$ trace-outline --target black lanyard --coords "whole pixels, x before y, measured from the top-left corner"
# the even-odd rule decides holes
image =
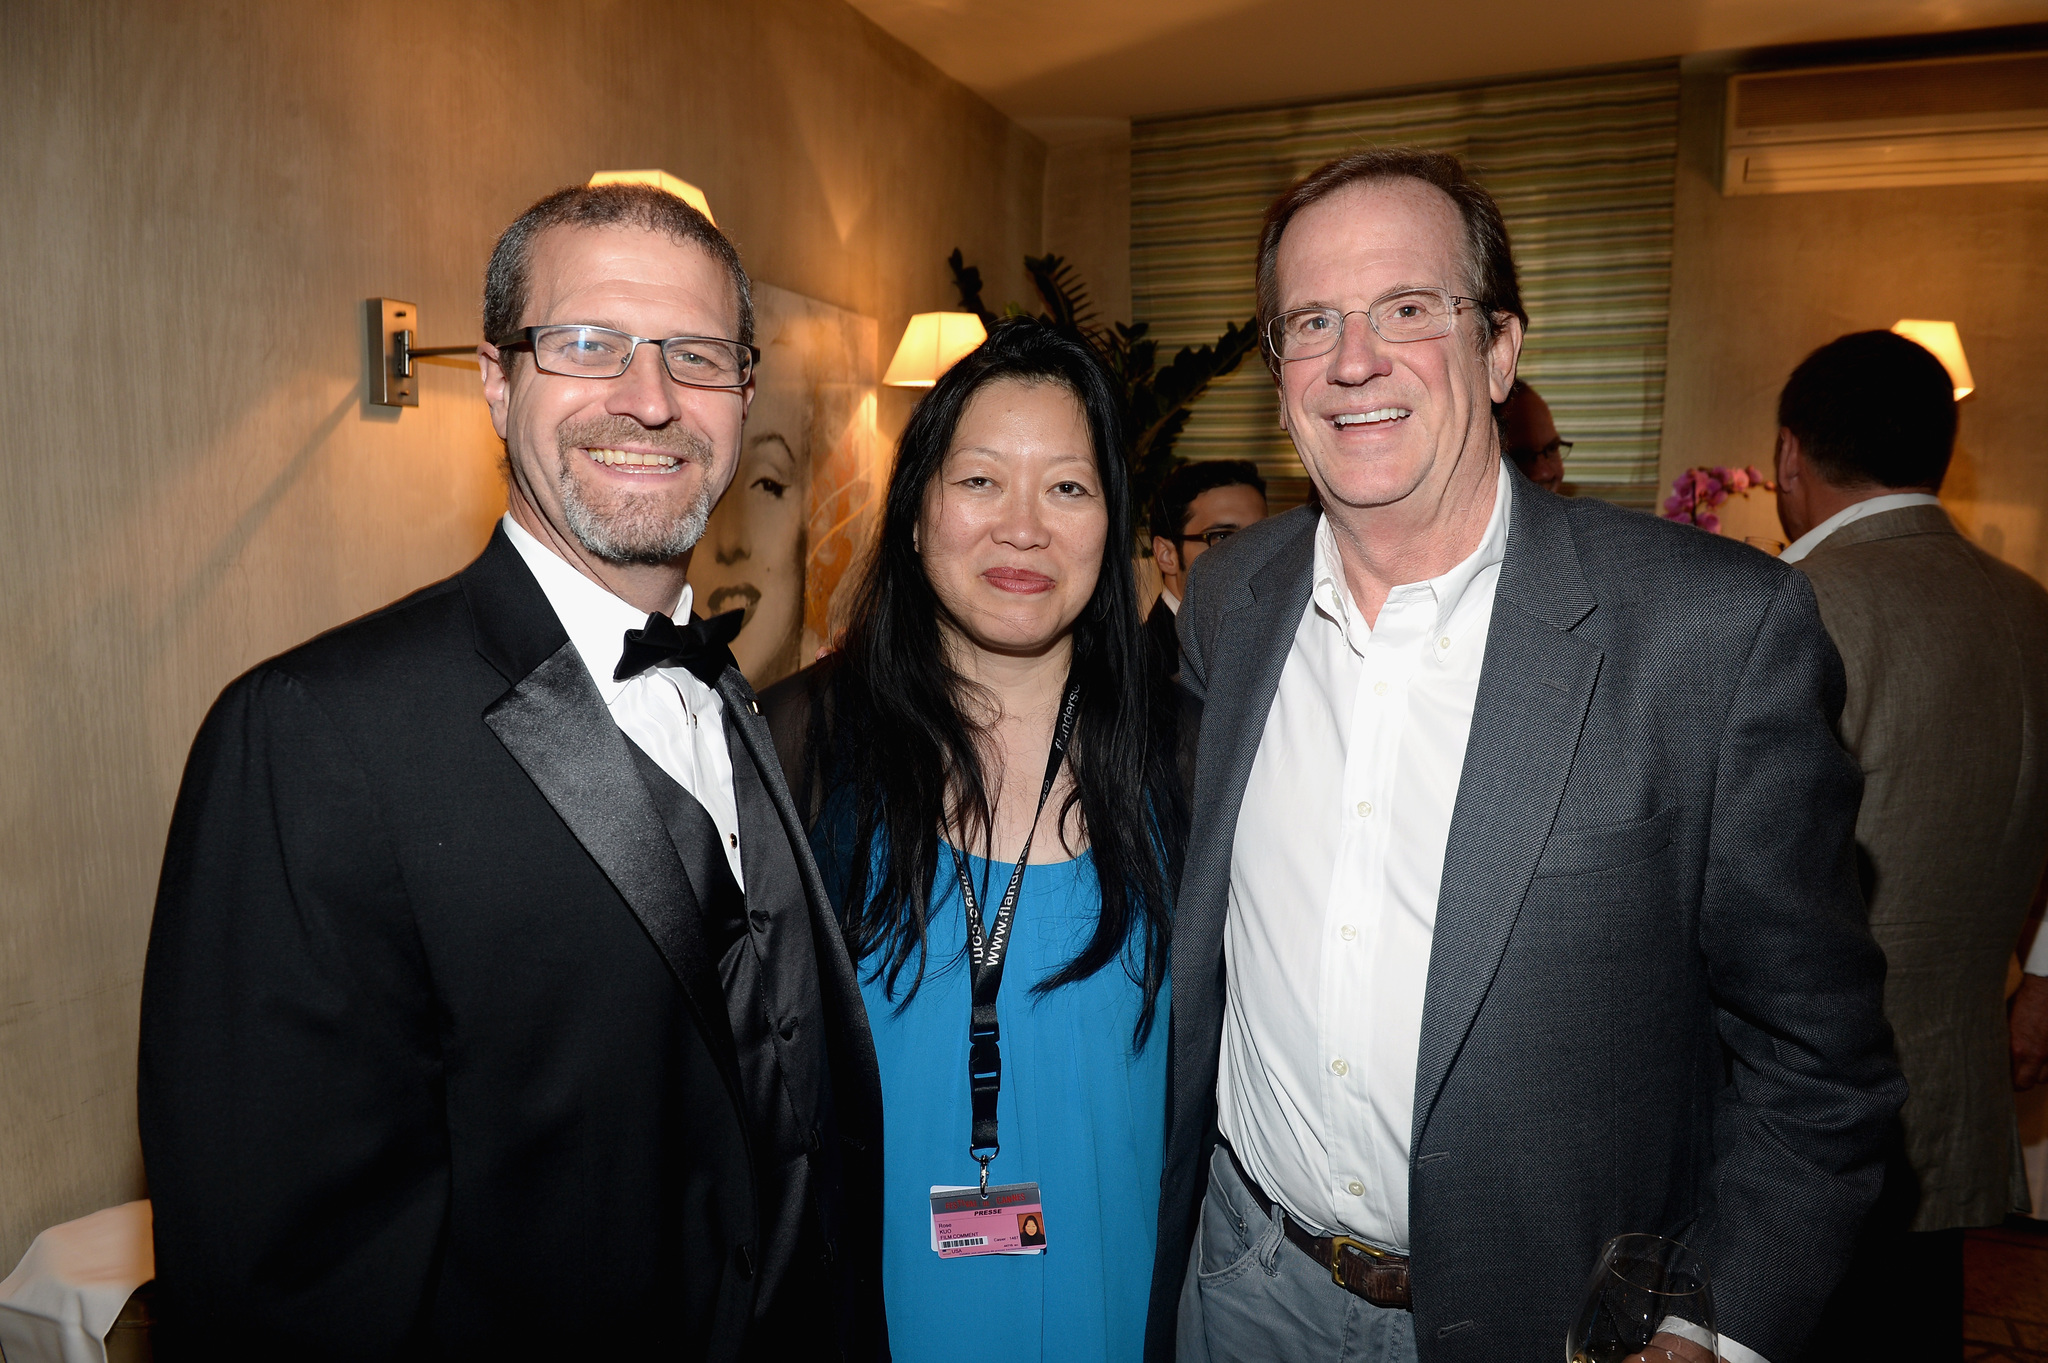
[[[1070,678],[1063,694],[1044,779],[1032,823],[996,913],[992,930],[985,931],[983,915],[961,850],[949,843],[965,908],[972,977],[972,1001],[969,1030],[969,1070],[972,1110],[969,1154],[979,1162],[981,1197],[987,1197],[988,1165],[999,1153],[997,1109],[1001,1072],[997,1002],[1017,901],[1037,824],[1066,754],[1078,711],[1078,684]]]

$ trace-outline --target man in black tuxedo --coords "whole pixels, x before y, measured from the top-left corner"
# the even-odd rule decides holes
[[[228,687],[198,734],[172,821],[141,1006],[140,1123],[155,1215],[162,1342],[189,1355],[346,1358],[652,1355],[700,1359],[885,1357],[879,1288],[879,1086],[857,986],[751,690],[725,650],[737,619],[688,624],[690,551],[733,473],[752,385],[751,302],[735,251],[705,217],[657,189],[567,189],[537,204],[501,237],[486,282],[483,390],[508,454],[509,511],[480,557],[460,574],[257,667]]]
[[[1146,621],[1144,631],[1157,659],[1169,676],[1180,670],[1176,620],[1190,567],[1202,553],[1267,515],[1266,485],[1252,460],[1203,460],[1186,464],[1169,475],[1154,495],[1149,514],[1152,555],[1162,579],[1162,590]]]

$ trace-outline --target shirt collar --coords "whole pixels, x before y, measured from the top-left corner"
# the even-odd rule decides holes
[[[1161,597],[1166,603],[1171,613],[1177,615],[1181,605],[1181,599],[1170,590],[1162,589]]]
[[[645,627],[648,615],[584,575],[518,524],[508,512],[500,523],[532,573],[585,664],[605,701],[610,704],[627,684],[612,679],[624,647],[624,631]],[[686,582],[672,619],[687,621],[693,605],[693,590]]]
[[[1487,527],[1473,553],[1445,573],[1421,583],[1395,586],[1393,592],[1427,591],[1436,601],[1436,627],[1445,625],[1479,575],[1503,562],[1507,542],[1512,500],[1512,483],[1503,460],[1497,478],[1495,503]],[[1315,537],[1313,600],[1339,627],[1357,650],[1370,635],[1353,601],[1345,579],[1331,521],[1326,513],[1319,520]]]
[[[1924,493],[1892,493],[1873,497],[1850,505],[1837,512],[1803,535],[1780,554],[1781,561],[1798,562],[1818,548],[1822,542],[1843,526],[1872,515],[1911,506],[1940,505],[1938,497]]]

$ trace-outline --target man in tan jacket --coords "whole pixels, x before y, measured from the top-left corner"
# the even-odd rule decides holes
[[[1853,1267],[1815,1339],[1847,1344],[1859,1327],[1873,1329],[1871,1357],[1960,1358],[1963,1227],[1996,1224],[2025,1197],[2018,1166],[2003,994],[2009,964],[2048,846],[2048,594],[2034,580],[1964,540],[1936,500],[1957,431],[1951,380],[1936,357],[1903,337],[1876,330],[1846,335],[1814,352],[1794,371],[1779,400],[1778,509],[1790,545],[1782,556],[1807,572],[1848,678],[1839,736],[1866,774],[1855,838],[1872,930],[1888,959],[1884,1006],[1911,1091],[1901,1114],[1903,1141]]]

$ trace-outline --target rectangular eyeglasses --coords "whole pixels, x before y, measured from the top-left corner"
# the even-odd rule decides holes
[[[1440,338],[1451,331],[1462,305],[1484,306],[1481,300],[1455,295],[1437,287],[1403,288],[1378,297],[1362,312],[1375,333],[1387,342],[1403,343]],[[1289,310],[1270,319],[1264,337],[1273,356],[1282,362],[1319,357],[1338,348],[1348,316],[1357,314],[1326,307],[1308,307]]]
[[[529,350],[540,371],[561,376],[591,379],[617,378],[627,372],[641,344],[657,345],[667,374],[678,384],[701,389],[727,390],[744,388],[761,354],[756,347],[724,338],[685,336],[657,339],[634,336],[615,329],[587,325],[548,325],[524,328],[521,339],[497,343],[500,351]]]

